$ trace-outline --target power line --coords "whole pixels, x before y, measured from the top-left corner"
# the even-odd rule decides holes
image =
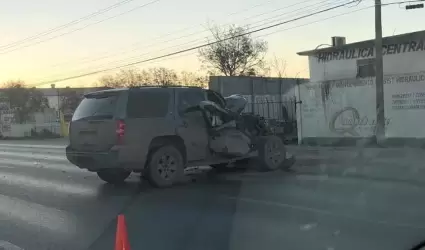
[[[288,28],[284,29],[280,29],[276,31],[271,32],[266,34],[257,36],[257,38],[271,35],[276,33],[293,29],[306,26],[324,21],[332,19],[338,17],[350,14],[368,9],[375,7],[372,5],[373,6],[369,6],[359,9],[348,12],[343,13],[335,15],[325,18],[320,19],[315,21],[303,24]]]
[[[8,54],[9,53],[39,44],[58,38],[63,36],[68,35],[73,33],[84,29],[97,24],[116,18],[123,15],[145,7],[157,2],[161,1],[159,0],[155,0],[142,5],[141,5],[126,11],[101,20],[87,25],[58,35],[33,43],[13,49],[5,51],[6,52],[0,52],[0,55]]]
[[[381,6],[392,5],[397,4],[399,5],[405,3],[411,3],[424,2],[425,0],[413,0],[409,1],[402,1],[396,2],[382,3]]]
[[[143,47],[143,49],[149,48],[158,45],[158,40],[162,38],[168,37],[177,33],[179,33],[190,29],[199,26],[199,24],[195,25],[187,28],[181,29],[175,32],[168,33],[160,36],[156,38],[149,44]],[[90,57],[84,57],[80,59],[82,60],[74,61],[81,63],[97,61],[103,59],[112,57],[118,55],[122,54],[121,52],[109,53],[107,51],[106,55],[103,54],[102,56],[94,58]],[[242,20],[243,21],[261,16],[267,14],[292,7],[304,3],[311,2],[311,0],[305,0],[305,1],[275,9],[270,12],[264,12],[257,15],[251,16]],[[165,41],[162,41],[162,43],[166,43],[178,40],[195,35],[209,31],[208,29],[203,29],[205,30],[193,32],[192,33],[175,38],[169,39]],[[268,2],[260,4],[255,5],[249,8],[247,8],[241,11],[233,12],[227,16],[231,16],[245,12],[251,9],[264,5],[274,1],[268,1]],[[68,65],[73,62],[66,62],[53,65],[52,67],[56,67],[66,65]],[[143,42],[138,42],[128,45],[131,47],[143,44],[146,39],[144,39]],[[131,49],[132,50],[124,49],[118,51],[127,51],[127,53],[139,50],[141,48]],[[331,0],[326,0],[319,3],[324,2]]]
[[[215,41],[185,49],[163,55],[135,62],[113,67],[105,69],[101,69],[96,71],[91,72],[59,79],[48,81],[38,83],[32,86],[36,86],[48,84],[84,77],[100,73],[118,69],[135,65],[147,62],[180,54],[191,51],[196,50],[216,44],[222,42],[243,36],[248,35],[276,27],[306,18],[312,16],[326,12],[345,6],[352,3],[357,2],[357,0],[354,0],[346,3],[341,4],[322,10],[289,20],[281,22],[275,24],[260,28],[250,31],[245,32],[241,34],[223,39],[218,41]]]
[[[111,61],[101,65],[95,66],[95,68],[99,68],[106,67],[106,66],[111,67],[111,63],[116,65],[122,63],[128,63],[135,60],[140,60],[140,58],[145,56],[151,54],[167,50],[172,48],[179,47],[186,45],[194,46],[197,45],[201,44],[205,42],[205,38],[200,41],[200,39],[196,39],[185,43],[172,46],[153,52],[149,52],[141,54],[136,56],[132,56],[124,59]],[[275,23],[278,21],[282,21],[282,19],[276,20],[274,18],[274,20],[270,22],[266,22],[259,25],[256,25],[252,27],[249,27],[249,29],[255,29],[256,27],[260,27],[268,24]],[[319,9],[323,7],[327,7],[330,3],[326,4],[323,4],[319,6],[316,6],[312,5],[315,11],[319,8]],[[58,76],[53,76],[53,78],[58,78],[63,77],[60,75]],[[262,22],[268,20],[272,18],[268,18],[266,19],[259,22]],[[72,71],[70,74],[78,74],[78,72],[73,73]],[[305,9],[305,7],[297,9],[298,10]],[[294,14],[294,11],[290,11],[292,12],[287,12],[293,14]],[[296,16],[298,16],[298,12],[295,12]],[[299,13],[303,15],[304,11]],[[312,6],[307,6],[307,7],[311,7]],[[325,2],[327,1],[323,1],[321,2]],[[97,60],[93,60],[91,61],[95,61]],[[89,70],[91,69],[87,69],[85,70]],[[309,8],[308,13],[310,10]],[[108,56],[104,57],[107,58]]]
[[[280,21],[282,16],[286,16],[288,14],[303,14],[299,10],[309,9],[305,11],[315,10],[319,8],[326,7],[331,3],[321,4],[325,2],[329,2],[329,0],[324,0],[312,5],[304,6],[304,7],[293,10],[258,21],[262,24],[253,26],[255,27],[250,27],[251,29],[257,27]],[[117,55],[121,55],[124,53],[117,52],[119,53],[114,53],[110,55],[107,55],[89,60],[83,60],[78,64],[83,64],[97,61],[113,57]],[[167,40],[161,43],[168,43],[198,34],[203,33],[210,30],[206,29],[204,31],[200,32],[191,33],[187,35]],[[136,56],[132,56],[124,59],[112,61],[112,63],[123,62],[133,59],[136,59],[154,52],[147,52]],[[200,40],[198,37],[197,39],[181,44],[168,47],[155,52],[160,52],[168,49],[173,48],[180,46],[191,44]],[[252,19],[265,14],[269,12],[265,12],[258,15],[251,16],[242,20],[243,21]],[[158,45],[158,43],[152,43],[142,48],[144,49]],[[284,9],[297,5],[295,4],[279,9]],[[140,50],[140,48],[136,48],[129,51],[130,52]],[[222,26],[232,25],[229,23]],[[271,13],[275,12],[277,10],[273,10]],[[304,2],[312,2],[308,0]],[[279,20],[276,19],[280,16]],[[266,22],[268,20],[272,21]],[[204,42],[204,39],[201,40]]]
[[[257,36],[254,38],[258,38],[267,36],[280,32],[290,30],[297,28],[302,27],[313,24],[317,23],[338,17],[361,11],[367,9],[374,7],[375,6],[369,6],[367,7],[348,12],[331,16],[332,17],[324,18],[320,19],[315,21],[303,24],[288,28],[282,29],[280,29],[276,31],[262,35]],[[188,54],[184,54],[183,56],[186,56],[198,53],[196,51]],[[113,63],[125,61],[127,60],[121,60],[119,61],[115,61],[111,63]],[[97,66],[100,67],[105,66],[109,64],[104,64],[106,65]],[[166,48],[167,49],[174,47],[176,47],[177,46],[174,46]],[[137,58],[141,58],[139,57],[144,55],[142,55],[135,57]],[[179,44],[181,45],[176,45],[179,46],[184,45],[186,44]],[[171,58],[165,58],[165,60],[169,59]],[[193,41],[189,42],[191,43],[195,42]],[[162,51],[166,49],[164,49],[163,49],[159,51]],[[148,54],[150,53],[145,53]],[[157,62],[159,61],[154,61]]]
[[[0,50],[7,49],[23,43],[27,41],[30,41],[42,36],[48,35],[54,32],[68,27],[81,22],[92,18],[107,12],[120,6],[128,3],[133,1],[135,0],[126,0],[119,2],[103,9],[99,10],[88,15],[74,20],[70,22],[64,24],[47,30],[25,38],[11,43],[0,46]]]
[[[310,22],[302,24],[287,28],[283,29],[279,29],[279,30],[264,34],[256,36],[255,38],[257,38],[269,36],[277,33],[294,29],[306,26],[335,18],[342,16],[348,15],[353,13],[373,8],[375,6],[367,6],[367,7],[339,14],[324,18]],[[149,62],[151,63],[157,63],[163,61],[182,57],[184,56],[193,55],[197,53],[197,51],[192,51],[192,52],[186,54],[182,54],[175,56],[167,57],[154,61]]]

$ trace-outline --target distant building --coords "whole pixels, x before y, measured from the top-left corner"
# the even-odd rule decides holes
[[[361,139],[374,137],[376,121],[375,56],[374,40],[370,40],[346,44],[344,37],[333,37],[332,46],[297,53],[302,56],[308,56],[310,73],[310,83],[300,85],[301,113],[301,133],[304,142],[313,141],[327,143],[327,142],[344,141],[348,138]],[[425,139],[425,131],[423,127],[425,112],[425,31],[421,31],[383,38],[384,83],[386,129],[386,136],[390,142],[408,138]]]
[[[42,92],[49,102],[49,107],[54,109],[58,109],[58,103],[62,102],[60,97],[64,95],[67,91],[74,91],[80,95],[82,96],[83,95],[92,92],[100,90],[105,89],[105,87],[92,87],[90,88],[39,88],[38,90]]]

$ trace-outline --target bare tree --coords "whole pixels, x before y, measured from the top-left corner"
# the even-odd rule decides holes
[[[19,123],[25,123],[29,118],[30,114],[39,111],[43,111],[44,109],[49,107],[48,99],[43,95],[43,93],[34,87],[28,89],[23,81],[17,80],[19,81],[8,81],[2,85],[5,86],[5,90],[3,92],[5,98],[8,102],[11,109],[15,111],[15,121]]]
[[[122,87],[120,82],[117,82],[114,77],[115,76],[109,75],[105,75],[98,79],[99,83],[98,85],[106,87],[116,88],[118,87]]]
[[[195,73],[191,72],[183,71],[180,74],[179,79],[178,81],[180,85],[191,86],[196,86],[205,88],[208,84],[208,77],[199,75]]]
[[[270,65],[272,72],[272,74],[280,78],[285,77],[287,76],[286,72],[287,68],[287,62],[285,59],[281,58],[278,58],[275,54],[272,60],[271,59]]]
[[[130,87],[135,86],[146,85],[150,83],[151,82],[151,78],[150,73],[144,70],[140,71],[136,69],[129,69],[125,70],[122,70],[118,72],[115,76],[111,75],[108,75],[104,76],[99,79],[99,85],[107,87],[117,88],[118,87]]]
[[[211,71],[217,71],[227,76],[250,75],[257,75],[257,72],[264,67],[264,57],[267,51],[267,42],[260,40],[255,40],[250,34],[246,34],[249,28],[231,26],[227,29],[223,29],[215,26],[210,28],[213,38],[213,39],[208,42],[214,42],[212,45],[199,49],[199,57],[201,61]]]
[[[100,78],[98,86],[102,86],[115,88],[120,87],[130,87],[148,85],[162,85],[167,86],[179,84],[179,85],[200,86],[204,87],[207,85],[208,79],[207,77],[196,74],[196,73],[184,71],[178,74],[172,69],[162,68],[152,68],[145,70],[138,70],[134,69],[126,70],[122,70],[115,75],[106,75]]]
[[[178,80],[178,76],[174,70],[161,67],[162,68],[153,68],[149,70],[150,74],[152,78],[152,83],[155,85],[162,85],[166,86],[173,85],[177,84]]]

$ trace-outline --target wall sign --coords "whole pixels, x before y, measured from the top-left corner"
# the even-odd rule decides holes
[[[318,62],[327,62],[335,60],[340,60],[361,59],[374,57],[375,53],[375,48],[352,48],[350,49],[339,50],[328,52],[324,52],[318,53],[317,58],[318,56]],[[383,55],[399,54],[401,53],[423,51],[425,48],[425,44],[423,39],[417,41],[412,41],[403,43],[395,44],[389,44],[383,45]]]

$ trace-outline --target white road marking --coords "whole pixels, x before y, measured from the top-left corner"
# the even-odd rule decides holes
[[[4,147],[0,146],[0,152],[22,152],[26,153],[30,152],[33,153],[50,154],[65,155],[66,152],[65,149],[61,149],[43,148],[31,148],[13,147]]]
[[[84,196],[95,196],[97,193],[96,187],[87,186],[87,185],[76,184],[72,184],[50,180],[38,178],[34,178],[30,176],[20,174],[0,172],[0,183],[3,183],[7,185],[14,185],[18,187],[25,187],[31,190],[35,188],[41,189],[45,189],[48,191],[53,191],[70,194]]]
[[[65,155],[61,156],[48,155],[44,154],[35,154],[30,152],[26,153],[12,152],[0,152],[0,156],[6,156],[4,157],[11,156],[26,158],[44,160],[52,160],[63,161],[67,161],[66,157]]]
[[[51,145],[45,144],[47,145],[39,144],[40,145],[32,144],[6,144],[0,143],[0,147],[17,147],[34,148],[42,148],[59,149],[64,149],[67,147],[64,145]]]
[[[85,174],[90,173],[87,171],[79,168],[73,165],[69,164],[57,163],[53,163],[49,162],[30,159],[19,160],[17,159],[1,159],[0,162],[0,169],[3,168],[18,168],[22,167],[27,168],[33,168],[55,170],[76,173],[80,173]]]
[[[76,230],[77,218],[72,214],[53,208],[48,207],[32,202],[25,201],[20,199],[3,195],[0,195],[0,213],[3,220],[7,221],[7,218],[12,218],[33,226],[50,230],[53,232],[68,235],[72,235]]]

